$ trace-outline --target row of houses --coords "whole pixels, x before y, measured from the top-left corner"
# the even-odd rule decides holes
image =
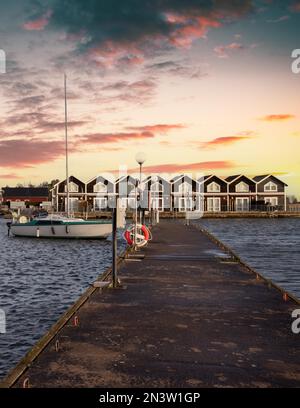
[[[268,209],[286,211],[286,190],[287,184],[273,175],[261,175],[250,178],[244,175],[235,175],[224,178],[214,175],[206,175],[197,180],[188,175],[178,175],[169,180],[160,175],[150,176],[141,181],[130,175],[121,177],[114,181],[102,175],[93,178],[86,183],[73,176],[69,177],[69,209],[75,212],[84,205],[90,211],[104,211],[114,207],[115,199],[119,195],[122,207],[134,209],[136,205],[140,205],[144,208],[154,208],[160,211],[176,211],[183,212],[196,209],[208,212],[233,211],[241,212],[255,210],[264,210]],[[51,191],[52,205],[56,211],[65,211],[67,195],[67,182],[64,180],[56,184]]]

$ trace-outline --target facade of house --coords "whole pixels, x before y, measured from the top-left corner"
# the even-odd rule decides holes
[[[80,204],[86,201],[86,185],[84,182],[73,176],[69,176],[69,212],[77,212],[80,208]],[[59,212],[65,212],[67,208],[67,180],[62,180],[64,181],[59,182],[52,188],[51,192],[52,200],[52,204],[55,210]]]
[[[263,203],[267,206],[277,209],[286,211],[287,207],[286,206],[286,196],[285,187],[288,185],[276,177],[272,175],[262,175],[260,176],[256,176],[252,179],[256,182],[256,200]]]
[[[49,198],[49,192],[48,187],[3,187],[2,190],[2,200],[3,204],[7,204],[10,208],[12,205],[12,203],[24,203],[24,207],[27,204],[38,206],[42,204],[43,202],[47,202]]]
[[[256,184],[254,180],[244,175],[237,175],[235,176],[230,176],[225,179],[228,184],[228,199],[227,210],[230,211],[243,212],[250,211],[256,202]]]
[[[200,197],[200,184],[189,176],[187,175],[178,175],[171,180],[172,190],[172,209],[181,212],[190,211],[199,209]]]
[[[139,194],[138,186],[140,182],[136,178],[129,175],[118,178],[115,183],[115,192],[120,200],[120,206],[123,208],[127,208],[130,210],[135,210],[137,203],[137,198]]]
[[[215,212],[234,211],[234,212],[287,210],[286,199],[286,184],[273,175],[262,175],[251,178],[244,175],[238,175],[230,176],[225,179],[215,175],[206,175],[196,181],[188,175],[180,175],[173,177],[170,181],[160,175],[149,176],[140,183],[139,179],[129,175],[121,177],[115,181],[109,179],[103,174],[93,178],[86,183],[73,176],[69,177],[70,205],[70,212],[79,210],[81,202],[86,202],[88,210],[101,211],[108,210],[114,207],[115,198],[119,196],[122,207],[133,210],[141,205],[146,209],[152,208],[161,211],[175,211],[182,212],[193,210],[208,212]],[[66,180],[56,184],[51,191],[53,204],[57,211],[66,211]],[[5,202],[5,188],[4,193],[3,202]]]
[[[161,212],[166,211],[170,211],[172,207],[171,196],[171,183],[159,175],[151,176],[146,178],[143,182],[144,186],[145,186],[144,201],[145,206],[152,209],[156,209]]]
[[[88,205],[89,210],[96,211],[103,211],[113,207],[115,199],[115,183],[104,176],[100,175],[95,177],[87,182],[86,187],[86,198]]]
[[[227,211],[228,206],[229,202],[228,197],[228,183],[223,179],[217,176],[213,175],[207,175],[198,180],[198,181],[202,187],[201,189],[203,196],[203,211],[208,212],[214,212]]]

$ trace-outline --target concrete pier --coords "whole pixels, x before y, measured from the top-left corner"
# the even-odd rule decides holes
[[[46,387],[300,387],[300,336],[291,332],[291,312],[300,306],[276,289],[259,278],[251,271],[227,254],[204,234],[192,226],[188,227],[177,221],[163,221],[153,229],[153,241],[140,253],[145,255],[144,259],[127,259],[120,267],[119,273],[123,288],[97,290],[75,315],[59,332],[16,382],[13,386]]]

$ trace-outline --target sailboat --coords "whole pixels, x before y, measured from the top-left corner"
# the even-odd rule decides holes
[[[69,172],[68,149],[68,126],[67,103],[67,79],[65,73],[64,78],[65,110],[65,142],[66,164],[66,216],[62,216],[57,214],[49,215],[45,217],[39,217],[31,219],[24,215],[13,219],[12,223],[7,223],[10,232],[15,236],[21,237],[52,238],[85,239],[98,239],[108,237],[112,231],[112,220],[102,220],[90,221],[78,218],[70,218],[69,203]]]

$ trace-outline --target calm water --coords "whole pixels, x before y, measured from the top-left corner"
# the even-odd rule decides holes
[[[300,299],[300,218],[288,219],[203,219],[198,223],[212,233],[224,243],[231,247],[244,261],[266,277],[271,279],[282,287],[294,294]]]
[[[6,220],[0,219],[0,276],[1,280],[0,293],[0,308],[6,312],[6,334],[0,334],[0,377],[4,376],[10,368],[14,366],[32,346],[78,298],[81,293],[93,282],[98,275],[111,265],[111,242],[107,240],[92,241],[80,240],[69,241],[65,240],[55,240],[20,238],[7,237]],[[124,244],[121,239],[120,249],[124,248]]]

